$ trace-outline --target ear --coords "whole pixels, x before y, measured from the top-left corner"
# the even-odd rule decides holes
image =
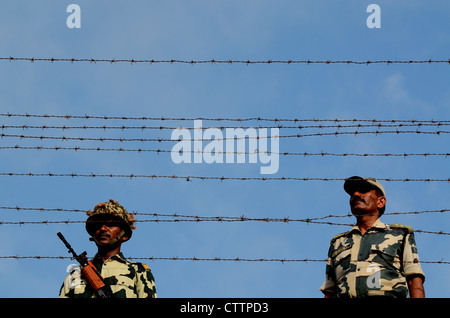
[[[386,197],[382,196],[378,197],[378,202],[377,206],[379,210],[380,209],[383,208],[386,204]]]

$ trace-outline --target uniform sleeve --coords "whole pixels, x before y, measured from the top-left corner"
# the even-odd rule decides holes
[[[333,247],[334,246],[330,245],[326,265],[325,276],[325,280],[319,289],[322,293],[326,294],[329,293],[333,295],[337,294],[336,293],[336,286],[334,271],[332,264],[332,258],[331,258]]]
[[[71,274],[68,274],[64,280],[60,289],[59,296],[59,298],[71,298],[71,296],[73,293],[73,288],[70,288],[70,284]]]
[[[406,235],[405,240],[404,248],[403,261],[404,273],[406,277],[413,275],[418,275],[422,276],[423,280],[425,280],[425,276],[420,264],[418,252],[415,240],[414,233],[410,233]]]
[[[62,284],[59,294],[59,298],[89,298],[93,296],[93,292],[87,288],[87,284],[85,279],[81,275],[80,268],[77,266],[67,275]]]
[[[66,278],[63,283],[61,287],[59,292],[59,296],[57,297],[62,298],[68,298],[68,289],[66,285],[66,282],[67,278]]]
[[[138,266],[137,276],[136,289],[138,299],[139,298],[157,298],[156,287],[154,278],[152,273],[149,267],[143,263]]]

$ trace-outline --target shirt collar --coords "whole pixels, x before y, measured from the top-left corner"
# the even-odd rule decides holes
[[[123,252],[120,252],[110,257],[110,259],[113,259],[125,262],[127,261],[123,254],[121,253]]]
[[[109,257],[105,262],[109,261],[110,260],[115,260],[120,261],[126,263],[127,261],[122,252],[120,252],[114,255]],[[94,256],[94,260],[101,261],[101,257],[98,253]]]
[[[387,229],[387,225],[381,221],[379,217],[371,227],[367,229],[367,233],[368,232],[375,230],[383,230]],[[351,232],[357,232],[361,233],[360,229],[359,229],[358,225],[354,225],[350,231]]]

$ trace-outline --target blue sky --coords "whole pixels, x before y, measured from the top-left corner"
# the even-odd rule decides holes
[[[238,60],[448,60],[450,4],[443,1],[206,1],[51,1],[3,0],[0,5],[0,57],[125,59]],[[448,120],[450,116],[449,64],[379,64],[373,65],[315,64],[154,64],[0,61],[0,113],[148,117],[274,118]],[[1,206],[79,209],[92,209],[96,203],[114,198],[132,212],[210,216],[237,216],[299,219],[348,214],[348,195],[342,190],[343,181],[214,181],[137,178],[93,178],[1,176]],[[297,223],[255,222],[160,222],[138,222],[133,238],[123,246],[124,256],[165,258],[175,257],[273,259],[325,259],[331,237],[346,230],[348,226]],[[153,269],[159,297],[323,297],[318,290],[324,279],[325,262],[228,262],[155,260],[145,262]],[[261,177],[259,164],[174,164],[169,154],[95,151],[0,149],[1,172],[29,173],[89,173],[198,176]],[[448,158],[444,156],[388,157],[280,156],[278,173],[267,177],[345,178],[355,175],[370,176],[382,179],[449,178]],[[362,134],[280,139],[280,152],[387,153],[448,153],[449,135]],[[391,182],[383,182],[387,193],[387,210],[382,222],[407,224],[418,230],[450,232],[448,213],[392,215],[387,213],[449,209],[450,184],[446,182]],[[95,249],[81,223],[39,225],[4,225],[0,227],[0,256],[69,256],[55,233],[62,232],[76,250],[93,256]],[[0,259],[1,297],[56,297],[71,259]],[[155,131],[16,129],[3,129],[4,134],[105,138],[170,138],[171,130]],[[172,149],[172,142],[159,143],[37,140],[6,137],[0,140],[0,146],[82,147]],[[1,125],[112,125],[193,126],[193,122],[156,122],[43,118],[0,117]],[[426,277],[425,287],[427,297],[449,297],[450,267],[445,264],[422,264]],[[421,261],[448,261],[448,235],[416,233]],[[1,210],[1,221],[85,220],[83,213],[63,212],[42,212]],[[66,7],[73,2],[81,7],[81,29],[68,29]],[[381,7],[381,29],[368,29],[366,7],[373,2]],[[354,222],[350,217],[329,220],[344,223]],[[288,135],[299,131],[280,129],[280,135]],[[137,220],[150,220],[151,216],[137,215]],[[248,122],[251,127],[272,123]],[[303,129],[301,134],[322,131]],[[204,122],[204,128],[218,123]]]

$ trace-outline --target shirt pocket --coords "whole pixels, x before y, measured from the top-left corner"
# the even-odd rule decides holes
[[[371,255],[370,260],[380,265],[380,267],[398,272],[401,270],[402,266],[399,255],[397,250],[392,248],[382,248],[377,245],[372,245],[371,250]]]
[[[397,297],[407,297],[407,291],[408,289],[406,279],[403,273],[404,272],[399,255],[399,250],[394,248],[392,245],[381,249],[378,245],[373,245],[371,248],[371,253],[370,260],[373,262],[368,266],[372,266],[370,273],[371,274],[377,270],[381,271],[378,276],[380,280],[378,284],[380,286],[374,290],[369,290],[369,296],[376,292],[380,292]]]

